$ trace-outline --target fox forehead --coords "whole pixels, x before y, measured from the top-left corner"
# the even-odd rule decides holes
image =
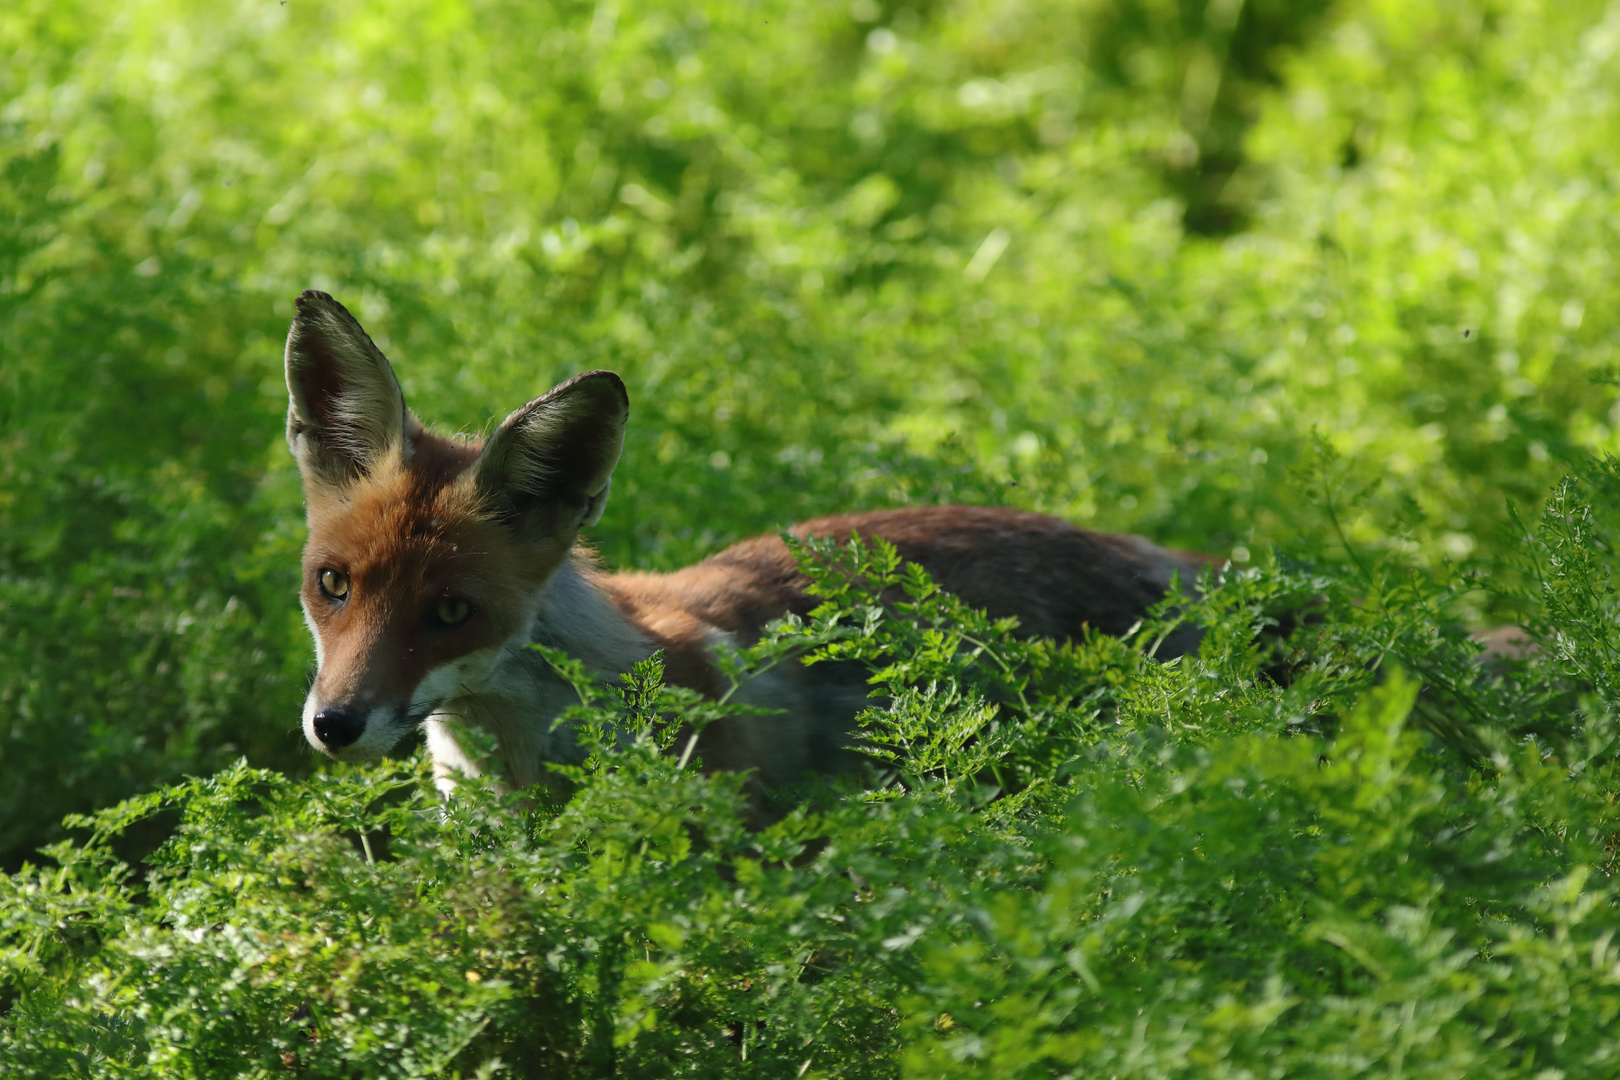
[[[471,479],[465,475],[448,477],[405,465],[402,455],[380,464],[345,488],[308,493],[309,532],[304,557],[306,599],[315,590],[318,571],[329,568],[349,574],[355,590],[354,603],[388,605],[427,593],[454,594],[476,602],[480,609],[501,624],[519,616],[527,594],[538,588],[555,568],[555,561],[485,513]]]

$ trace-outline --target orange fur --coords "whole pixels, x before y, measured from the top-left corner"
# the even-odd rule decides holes
[[[308,499],[309,541],[305,551],[302,601],[325,647],[316,687],[326,697],[409,702],[422,672],[474,650],[496,647],[524,628],[524,596],[547,581],[566,551],[524,544],[482,512],[475,491],[444,464],[470,463],[476,450],[424,434],[417,439],[420,452],[409,468],[391,462],[341,494],[326,490],[313,491]],[[476,597],[478,604],[467,624],[444,632],[427,623],[430,604],[445,596]],[[327,567],[338,567],[351,578],[353,595],[347,604],[331,605],[320,593],[316,575]]]

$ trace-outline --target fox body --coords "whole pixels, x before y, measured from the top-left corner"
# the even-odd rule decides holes
[[[324,292],[302,294],[287,342],[288,442],[302,473],[308,517],[301,600],[316,646],[318,670],[303,712],[303,730],[313,747],[339,760],[375,760],[421,724],[443,785],[480,771],[454,736],[457,724],[493,732],[510,785],[546,780],[546,763],[579,760],[572,731],[553,722],[575,695],[529,643],[560,648],[606,678],[663,649],[666,681],[715,696],[726,688],[712,655],[718,645],[752,643],[772,619],[813,607],[798,565],[779,536],[755,537],[672,574],[605,574],[575,545],[579,532],[601,516],[628,417],[628,397],[619,376],[601,370],[578,375],[515,411],[482,443],[432,434],[408,411],[389,363],[349,312]],[[1190,583],[1207,560],[1158,547],[1138,537],[1095,534],[1050,517],[1008,509],[945,506],[830,517],[797,525],[800,536],[883,536],[945,588],[997,616],[1014,615],[1027,635],[1075,638],[1087,626],[1122,633],[1165,593],[1175,573]],[[738,698],[776,712],[709,725],[697,747],[706,768],[750,770],[767,785],[848,767],[847,736],[866,695],[862,675],[836,665],[780,665],[740,688]],[[1160,656],[1178,655],[1197,643],[1187,630],[1167,640]]]

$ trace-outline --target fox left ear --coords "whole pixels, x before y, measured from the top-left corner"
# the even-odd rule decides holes
[[[353,316],[328,294],[308,289],[296,300],[296,312],[286,344],[285,361],[289,401],[287,440],[306,481],[341,487],[370,469],[380,457],[401,447],[407,420],[403,396],[390,364]]]
[[[613,470],[621,454],[628,415],[628,395],[621,378],[613,372],[600,370],[580,374],[510,414],[490,438],[473,467],[478,489],[492,507],[535,539],[554,537],[597,522],[603,512]]]

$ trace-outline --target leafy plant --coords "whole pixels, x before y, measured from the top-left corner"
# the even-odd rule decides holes
[[[390,5],[12,0],[0,16],[0,686],[1,1066],[20,1075],[1356,1075],[1612,1075],[1616,527],[1614,189],[1616,18],[1596,0],[1192,4],[1101,0],[617,3],[408,0]],[[875,680],[862,731],[871,771],[846,787],[775,793],[698,771],[697,730],[741,708],[664,687],[656,663],[609,687],[574,673],[592,756],[546,793],[431,795],[416,756],[364,770],[319,765],[294,722],[310,652],[295,596],[301,493],[284,447],[280,341],[301,288],[339,294],[396,362],[409,402],[430,422],[474,432],[570,373],[605,366],[625,375],[635,411],[611,506],[589,539],[609,566],[663,570],[822,512],[912,503],[1008,504],[1233,558],[1196,601],[1164,605],[1123,641],[1033,642],[944,595],[882,548],[807,551],[824,607],[724,661],[734,679],[798,658],[857,666]],[[1152,643],[1195,625],[1198,654],[1160,664]],[[1483,656],[1473,631],[1522,626]]]
[[[1534,634],[1559,636],[1508,669],[1493,669],[1443,623],[1448,588],[1379,555],[1352,572],[1290,569],[1274,560],[1205,580],[1205,595],[1144,624],[1128,641],[1028,642],[943,593],[881,541],[842,548],[812,541],[799,554],[825,602],[805,621],[789,620],[731,668],[738,679],[786,655],[867,663],[878,702],[862,717],[872,772],[759,828],[746,777],[698,772],[680,739],[731,707],[663,687],[656,659],[606,687],[560,653],[549,657],[582,693],[570,717],[591,750],[565,803],[469,784],[441,804],[421,758],[296,780],[243,764],[69,822],[89,834],[4,880],[5,1060],[44,1075],[448,1075],[1043,1075],[1107,1069],[1116,1075],[1249,1075],[1260,1068],[1345,1076],[1398,1068],[1603,1076],[1618,1051],[1602,1019],[1618,1006],[1604,943],[1613,935],[1614,723],[1600,696],[1571,711],[1589,644],[1571,631],[1605,618],[1606,559],[1551,563]],[[1587,551],[1605,551],[1612,536],[1578,486],[1566,486],[1535,529],[1536,544],[1557,549],[1576,520]],[[180,823],[138,872],[114,855],[113,838],[169,807]],[[1270,647],[1255,641],[1277,601],[1311,591],[1313,619]],[[1153,642],[1179,618],[1206,628],[1200,652],[1166,664],[1150,659]]]

